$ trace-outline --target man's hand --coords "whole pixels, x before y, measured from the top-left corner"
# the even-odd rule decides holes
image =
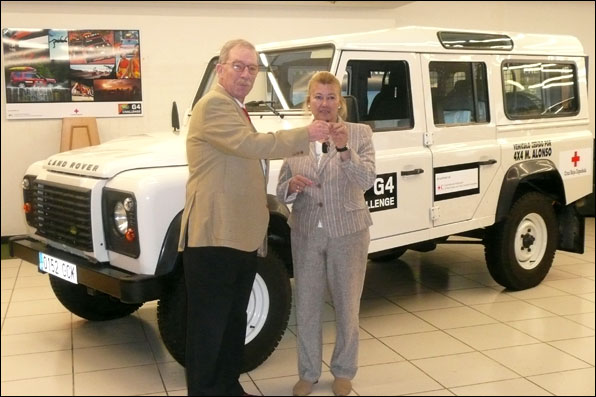
[[[323,141],[328,140],[329,136],[330,129],[329,127],[329,123],[321,120],[315,120],[307,127],[309,135],[309,141],[313,142],[314,141]]]

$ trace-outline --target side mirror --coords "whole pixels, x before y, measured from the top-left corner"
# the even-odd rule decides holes
[[[180,129],[180,124],[178,112],[177,105],[175,101],[173,101],[171,115],[171,123],[174,132],[178,132]]]

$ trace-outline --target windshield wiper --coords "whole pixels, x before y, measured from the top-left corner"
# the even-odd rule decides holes
[[[263,105],[267,107],[274,115],[278,116],[283,119],[284,115],[279,113],[276,109],[271,106],[275,102],[273,101],[251,101],[245,104],[246,107],[253,107],[258,106],[256,107]]]

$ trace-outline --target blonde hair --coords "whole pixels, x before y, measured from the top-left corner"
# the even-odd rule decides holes
[[[306,98],[305,105],[307,109],[310,107],[310,97],[312,93],[313,87],[316,84],[330,85],[334,87],[339,100],[339,106],[338,114],[341,118],[345,120],[347,115],[345,98],[341,94],[341,88],[339,80],[331,73],[326,71],[321,71],[314,74],[310,80],[308,86],[308,94]]]

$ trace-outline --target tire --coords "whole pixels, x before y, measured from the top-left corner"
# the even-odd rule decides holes
[[[88,294],[86,286],[82,285],[73,284],[54,276],[50,275],[50,284],[57,298],[63,306],[76,315],[91,321],[100,321],[111,320],[127,316],[137,310],[143,304],[126,304],[108,295],[99,292],[95,295]]]
[[[246,343],[242,368],[242,372],[247,372],[259,366],[270,356],[278,345],[285,331],[289,319],[291,302],[291,288],[289,278],[285,267],[277,254],[269,247],[267,257],[259,260],[258,269],[247,310],[247,320]],[[186,327],[186,289],[183,272],[180,267],[173,278],[171,285],[158,303],[157,314],[158,325],[165,346],[177,362],[184,366],[185,362]]]
[[[498,283],[511,290],[521,290],[531,288],[539,284],[546,276],[552,265],[558,241],[558,224],[555,212],[550,200],[542,194],[535,192],[531,192],[522,196],[515,202],[506,218],[488,229],[485,239],[485,257],[489,272]]]
[[[399,247],[393,249],[372,253],[368,255],[368,259],[378,262],[387,262],[395,260],[402,256],[408,249],[404,247]]]

